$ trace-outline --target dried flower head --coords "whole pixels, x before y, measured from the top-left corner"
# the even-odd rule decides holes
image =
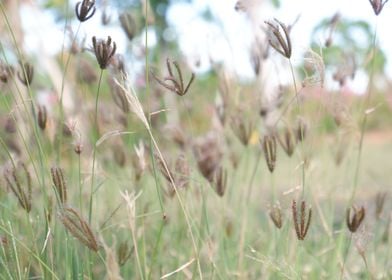
[[[88,224],[80,215],[76,210],[70,207],[64,206],[59,213],[59,218],[65,227],[71,234],[73,236],[90,249],[96,253],[99,249],[99,244],[91,228]]]
[[[286,126],[283,133],[283,137],[279,136],[277,137],[279,142],[281,146],[289,157],[291,157],[294,151],[296,144],[296,138],[294,133],[291,128],[287,126],[287,128]]]
[[[128,114],[130,111],[130,106],[127,99],[125,91],[115,82],[113,78],[110,78],[109,81],[109,85],[111,90],[111,94],[114,101],[114,102],[117,106],[124,114]]]
[[[167,57],[166,63],[169,76],[162,79],[158,78],[152,71],[152,75],[157,82],[165,88],[175,93],[180,96],[182,96],[186,94],[195,77],[195,73],[191,73],[191,77],[187,85],[185,86],[184,84],[183,77],[181,69],[179,65],[176,61],[171,61]],[[171,64],[173,64],[177,72],[177,77],[174,75]]]
[[[267,24],[268,28],[268,41],[271,47],[273,48],[282,55],[287,58],[290,59],[292,52],[292,48],[290,36],[288,27],[283,23],[276,19],[274,19],[274,22],[268,21],[264,22]]]
[[[33,79],[34,73],[34,69],[33,65],[27,62],[24,63],[20,62],[19,62],[21,69],[17,74],[19,80],[26,86],[32,85],[31,84]]]
[[[389,0],[369,0],[370,3],[372,7],[375,14],[376,15],[378,16],[381,12],[384,6]]]
[[[0,61],[0,80],[1,82],[6,83],[11,79],[14,74],[14,68],[10,65],[4,64],[4,63]]]
[[[136,23],[131,13],[129,12],[125,12],[119,16],[120,23],[123,30],[131,42],[134,37],[136,32]]]
[[[297,122],[296,135],[297,141],[304,141],[306,134],[308,130],[308,125],[306,121],[302,118],[299,118]]]
[[[38,114],[37,118],[38,120],[38,124],[41,130],[45,130],[47,122],[47,110],[45,106],[43,105],[39,105],[38,108]]]
[[[387,198],[387,193],[385,192],[378,192],[375,199],[375,204],[376,208],[375,213],[377,219],[380,219],[384,208],[385,202],[386,196]]]
[[[364,219],[365,217],[365,210],[363,206],[360,208],[359,209],[354,206],[352,208],[348,208],[346,212],[346,223],[348,228],[352,233],[356,232],[359,227]],[[351,216],[351,209],[353,209],[354,212]]]
[[[277,148],[276,137],[273,135],[267,135],[262,139],[261,143],[264,155],[268,168],[270,172],[273,172],[275,167],[276,161],[276,152]]]
[[[20,205],[29,213],[31,211],[32,191],[31,179],[30,174],[25,164],[21,163],[14,167],[10,170],[4,170],[4,177],[6,181],[8,187],[14,193],[18,200]]]
[[[52,181],[55,187],[57,197],[61,203],[61,204],[65,204],[67,201],[67,188],[62,169],[58,167],[52,167],[51,170]]]
[[[221,197],[223,197],[224,194],[227,187],[227,170],[221,166],[215,171],[214,178],[212,185],[213,186],[216,193]]]
[[[247,122],[240,116],[242,115],[236,115],[231,118],[231,128],[233,132],[243,145],[246,146],[248,145],[252,135],[254,127],[253,123],[251,121]]]
[[[199,170],[204,177],[210,182],[213,182],[216,169],[220,166],[223,155],[222,146],[219,140],[217,135],[212,132],[196,140],[193,147],[194,154],[198,165]]]
[[[307,234],[310,224],[312,215],[312,211],[311,207],[309,207],[307,219],[306,218],[306,202],[304,201],[301,202],[300,213],[299,212],[298,214],[297,204],[295,200],[293,200],[292,205],[292,210],[294,225],[296,233],[298,240],[304,240]]]
[[[101,69],[106,69],[110,62],[116,51],[116,43],[112,41],[111,37],[109,35],[107,40],[105,41],[102,39],[97,40],[95,36],[93,36],[92,39],[93,46],[93,50],[99,65]]]
[[[95,13],[96,9],[95,4],[95,0],[83,0],[82,2],[78,2],[75,6],[75,12],[76,16],[80,22],[82,22],[86,21],[92,17]]]
[[[281,208],[279,203],[277,203],[273,205],[272,208],[269,209],[269,215],[271,219],[275,226],[279,229],[281,228],[283,223],[282,222],[282,213]]]
[[[130,247],[127,242],[123,241],[125,242],[120,243],[120,244],[117,248],[117,256],[118,262],[120,266],[123,266],[126,262],[131,256],[134,250],[134,247],[130,248]]]

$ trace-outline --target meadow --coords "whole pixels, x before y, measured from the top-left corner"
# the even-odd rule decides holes
[[[193,64],[182,55],[175,43],[166,41],[159,35],[157,47],[147,48],[149,36],[140,37],[146,41],[134,42],[149,27],[156,27],[158,35],[165,27],[165,18],[157,11],[158,1],[142,0],[125,11],[119,8],[118,19],[105,14],[107,1],[82,0],[73,6],[67,1],[47,1],[48,5],[38,7],[64,12],[62,20],[64,39],[61,52],[51,58],[44,56],[30,57],[23,49],[23,34],[18,18],[18,1],[0,1],[0,279],[392,279],[391,246],[391,226],[392,84],[383,67],[388,59],[378,44],[377,32],[363,22],[351,22],[337,15],[320,22],[315,30],[327,34],[322,45],[312,44],[304,54],[302,64],[293,66],[291,29],[297,27],[271,15],[262,25],[249,52],[249,59],[254,71],[254,81],[244,82],[220,64],[214,62],[208,73],[196,75]],[[100,13],[103,24],[115,26],[126,34],[133,61],[129,63],[130,54],[120,53],[118,43],[109,35],[101,38],[93,34],[82,35],[78,28]],[[289,82],[272,88],[264,75],[271,64],[290,77]],[[367,75],[368,81],[364,95],[353,94],[348,86],[360,70]],[[390,8],[385,0],[369,0],[369,7],[374,13],[373,21],[382,16],[382,8]],[[369,37],[367,46],[358,46],[350,28],[360,28]],[[232,9],[247,15],[246,1],[239,1]],[[78,23],[76,31],[69,27],[70,21]],[[334,83],[337,89],[331,89],[327,83]],[[143,65],[138,73],[135,65]]]

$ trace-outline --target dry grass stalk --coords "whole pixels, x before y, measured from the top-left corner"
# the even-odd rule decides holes
[[[365,217],[365,210],[363,206],[360,208],[359,209],[354,206],[352,208],[348,208],[346,212],[346,223],[348,228],[352,233],[356,232],[359,227],[363,221]],[[354,212],[351,216],[351,209],[353,209]]]
[[[304,201],[301,202],[300,213],[298,213],[297,204],[298,203],[294,200],[293,199],[292,206],[292,210],[294,225],[296,233],[298,240],[304,240],[307,234],[310,224],[312,215],[312,211],[311,207],[309,207],[308,214],[306,220],[306,202]]]
[[[62,169],[58,167],[52,167],[51,169],[51,173],[52,181],[56,189],[56,194],[61,204],[66,204],[67,202],[67,188]]]
[[[280,229],[281,228],[283,223],[282,222],[282,213],[281,208],[279,203],[275,204],[269,210],[269,215],[273,223],[276,227],[276,228]]]
[[[88,224],[80,215],[77,211],[70,207],[64,206],[59,213],[60,220],[68,231],[77,239],[91,250],[96,252],[100,249],[99,243],[91,228]]]
[[[24,209],[29,213],[31,210],[32,194],[32,190],[31,179],[30,174],[25,164],[21,163],[17,167],[13,167],[12,170],[4,170],[4,177],[6,181],[8,188],[10,188],[17,198],[19,202],[23,209]]]
[[[141,178],[147,167],[147,164],[145,150],[145,145],[144,145],[141,140],[138,144],[134,146],[136,156],[133,156],[132,159],[132,165],[134,169],[136,182],[137,180],[138,182]]]
[[[272,172],[274,171],[276,163],[276,154],[277,148],[276,137],[273,135],[266,135],[261,142],[262,147],[264,155],[269,171]]]
[[[95,36],[92,37],[93,49],[94,53],[96,57],[98,63],[101,69],[106,69],[110,62],[116,51],[116,43],[112,41],[111,37],[109,35],[107,40],[105,41],[102,39],[97,40]]]
[[[303,118],[299,118],[297,122],[297,127],[295,131],[296,133],[296,137],[298,142],[303,142],[307,134],[308,128],[308,124]]]
[[[31,64],[27,62],[24,63],[20,62],[19,63],[21,67],[21,70],[17,72],[18,79],[19,79],[21,83],[22,83],[26,86],[30,86],[32,82],[34,75],[34,66]]]
[[[264,22],[267,24],[268,28],[267,33],[268,31],[268,41],[271,47],[273,48],[282,55],[287,58],[290,59],[292,52],[292,46],[290,37],[289,32],[289,30],[285,24],[274,18],[274,22],[268,21]]]
[[[75,12],[76,16],[80,22],[82,22],[86,21],[92,17],[95,13],[96,9],[95,4],[95,0],[83,0],[82,2],[78,2],[75,6]]]
[[[102,243],[105,251],[106,257],[106,272],[107,274],[106,279],[111,280],[122,280],[123,278],[121,277],[119,263],[116,257],[116,253],[114,252],[113,248],[108,247],[103,241]]]
[[[178,62],[174,61],[170,61],[169,57],[168,59],[167,57],[166,63],[169,76],[166,77],[162,79],[158,78],[153,72],[151,73],[154,78],[160,85],[169,90],[175,93],[180,96],[184,95],[188,92],[189,88],[193,81],[195,77],[195,73],[191,73],[191,77],[187,85],[185,86],[184,84],[182,72]],[[171,64],[173,64],[175,69],[177,73],[177,77],[174,75]]]

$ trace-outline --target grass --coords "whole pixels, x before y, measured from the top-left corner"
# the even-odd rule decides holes
[[[0,34],[12,44],[1,44],[0,75],[6,75],[7,81],[0,81],[0,120],[4,127],[0,132],[0,158],[2,163],[0,185],[0,279],[325,279],[391,279],[392,265],[390,261],[390,219],[391,207],[389,190],[392,177],[388,163],[392,150],[392,133],[389,127],[392,111],[387,94],[381,94],[370,82],[368,98],[354,97],[350,100],[320,87],[301,87],[291,60],[291,38],[283,22],[269,23],[276,39],[271,46],[286,58],[285,69],[292,77],[292,83],[280,99],[275,96],[270,104],[254,94],[255,87],[243,85],[220,70],[214,71],[209,78],[198,80],[185,66],[184,61],[173,62],[162,55],[144,55],[146,87],[136,85],[120,68],[121,58],[110,55],[117,50],[107,41],[94,40],[94,53],[80,52],[71,55],[64,44],[61,56],[54,61],[61,66],[67,54],[68,59],[64,66],[58,101],[49,105],[45,127],[37,121],[38,97],[37,72],[26,86],[23,77],[28,75],[25,64],[12,65],[16,74],[2,71],[10,64],[5,53],[10,49],[21,62],[27,59],[17,44],[8,19],[13,14],[0,2],[5,30]],[[346,211],[352,204],[365,209],[365,220],[351,233],[346,225]],[[63,92],[66,85],[75,88],[75,110],[63,110]],[[84,60],[96,75],[95,81],[84,82],[75,62]],[[295,147],[292,155],[288,156],[277,140],[285,131]],[[212,94],[217,91],[223,104],[224,114],[220,114]],[[312,215],[308,233],[303,230],[311,211]],[[139,13],[151,16],[148,4]],[[71,43],[78,42],[80,23]],[[371,114],[364,115],[363,108],[376,108]],[[293,201],[296,201],[297,220],[293,218]],[[337,116],[335,104],[342,106]],[[31,64],[36,69],[40,69],[37,61]],[[306,127],[298,132],[299,122]],[[271,220],[272,212],[279,221]],[[145,17],[145,25],[153,19]],[[114,101],[110,92],[117,96]]]

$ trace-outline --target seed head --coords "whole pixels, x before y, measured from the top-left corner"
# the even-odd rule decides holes
[[[59,213],[59,218],[67,230],[77,239],[83,244],[96,253],[99,249],[99,244],[91,228],[88,224],[80,215],[76,210],[70,207],[64,206]]]
[[[227,170],[225,170],[221,165],[215,172],[213,184],[214,189],[219,196],[222,197],[223,197],[224,194],[227,187]]]
[[[278,140],[281,146],[289,157],[291,157],[294,151],[296,144],[296,139],[294,133],[290,127],[286,127],[283,133],[283,140],[279,135]]]
[[[276,228],[280,229],[282,226],[282,215],[281,208],[279,203],[278,203],[274,205],[273,206],[269,211],[269,215],[272,221],[276,227]]]
[[[359,209],[354,206],[351,208],[349,208],[347,209],[346,214],[346,223],[348,228],[352,233],[356,232],[359,227],[364,219],[365,217],[365,210],[363,206]],[[351,209],[353,209],[354,212],[352,216],[351,214]]]
[[[381,12],[384,6],[389,0],[369,0],[370,3],[376,16],[378,16]]]
[[[117,249],[117,256],[118,262],[120,266],[123,266],[126,262],[131,256],[134,250],[133,246],[131,249],[127,242],[121,242]]]
[[[264,22],[267,24],[268,28],[268,41],[271,47],[273,48],[282,55],[287,58],[290,59],[292,52],[292,48],[290,36],[288,27],[283,23],[276,19],[274,19],[274,22],[268,21]]]
[[[239,115],[237,115],[231,118],[231,127],[233,132],[245,147],[246,146],[248,145],[252,135],[253,129],[253,124],[252,122],[248,122],[246,123],[244,119]]]
[[[297,204],[295,200],[293,200],[292,205],[292,209],[294,225],[298,240],[304,240],[308,231],[309,228],[312,215],[312,211],[311,207],[309,207],[307,219],[306,218],[306,202],[302,200],[301,204],[300,213],[299,212],[298,214]]]
[[[189,88],[193,81],[195,77],[195,73],[191,73],[191,77],[187,85],[185,86],[184,84],[182,72],[179,65],[176,61],[171,61],[167,57],[166,63],[169,76],[162,79],[158,78],[152,71],[152,75],[157,82],[165,88],[175,93],[180,96],[184,95],[188,92]],[[171,64],[173,64],[176,70],[178,78],[173,73]]]
[[[4,83],[6,83],[13,77],[14,73],[14,68],[10,65],[5,64],[0,61],[0,81]]]
[[[8,188],[12,190],[18,200],[20,205],[29,213],[31,210],[32,192],[31,179],[30,174],[25,165],[22,163],[17,166],[12,168],[12,170],[5,170],[4,175]]]
[[[110,36],[107,37],[109,38],[105,41],[101,39],[97,40],[95,36],[93,36],[92,39],[93,46],[93,50],[99,65],[101,69],[106,69],[110,62],[116,51],[116,44],[114,41],[112,45],[112,40]]]
[[[64,179],[63,171],[61,168],[57,167],[52,167],[51,170],[52,181],[56,189],[56,192],[61,203],[61,204],[65,204],[67,201],[67,188],[66,183]]]
[[[27,62],[24,63],[20,62],[19,62],[21,69],[17,74],[18,77],[21,82],[26,86],[32,85],[31,84],[33,79],[34,73],[34,69],[33,65]]]
[[[96,9],[95,4],[95,0],[83,0],[82,2],[78,2],[75,7],[75,12],[76,16],[80,22],[82,22],[86,21],[92,17],[95,13]]]
[[[134,37],[136,32],[136,23],[131,13],[129,12],[128,12],[121,14],[119,17],[120,23],[123,30],[131,42]]]
[[[386,196],[387,198],[387,193],[385,192],[379,192],[376,196],[375,202],[376,208],[375,215],[376,213],[376,218],[379,219],[381,218],[381,214],[382,214],[385,202]]]
[[[265,135],[261,143],[264,154],[265,159],[269,170],[272,173],[274,170],[276,162],[276,151],[277,147],[276,138],[274,135]]]
[[[38,124],[41,129],[41,130],[45,130],[47,121],[47,111],[45,106],[44,105],[40,105],[39,107],[38,105],[38,114],[37,118],[38,120]]]

